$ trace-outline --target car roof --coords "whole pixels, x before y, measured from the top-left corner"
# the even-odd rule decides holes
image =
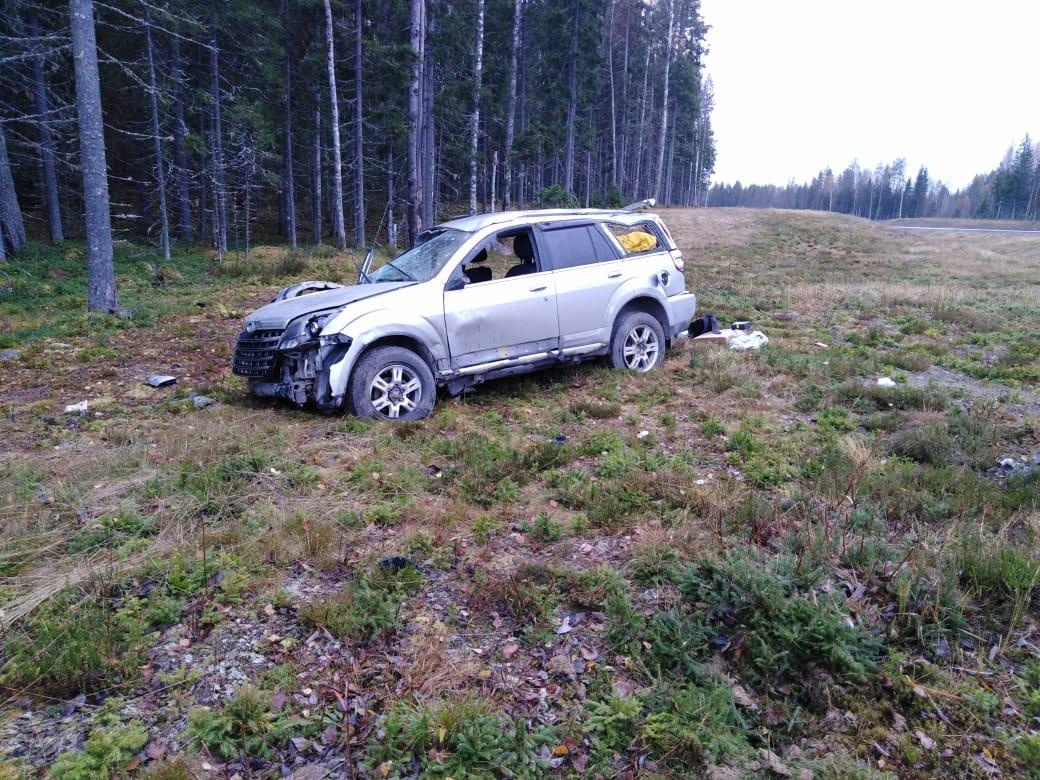
[[[459,218],[439,224],[437,228],[456,229],[468,232],[475,232],[491,226],[520,226],[543,223],[565,221],[583,218],[601,219],[620,222],[626,224],[635,224],[651,219],[660,219],[656,214],[638,211],[628,211],[621,209],[538,209],[536,210],[493,212]]]

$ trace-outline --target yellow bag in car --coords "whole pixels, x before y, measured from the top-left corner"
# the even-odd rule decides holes
[[[650,250],[656,247],[657,242],[655,236],[643,231],[633,231],[620,236],[618,239],[625,250],[630,253],[636,253]]]

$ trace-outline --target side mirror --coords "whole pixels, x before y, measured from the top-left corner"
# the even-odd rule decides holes
[[[453,275],[447,282],[445,286],[445,291],[451,291],[463,289],[466,285],[466,278],[460,274],[458,275]]]

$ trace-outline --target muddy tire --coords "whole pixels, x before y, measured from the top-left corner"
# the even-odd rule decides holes
[[[428,416],[432,411],[436,398],[436,386],[433,374],[424,360],[412,351],[402,347],[387,346],[376,348],[365,354],[356,365],[349,385],[348,394],[351,409],[358,417],[389,420],[395,422],[416,420]]]
[[[666,344],[663,330],[658,320],[650,314],[640,311],[632,311],[622,315],[616,323],[610,345],[609,362],[612,367],[628,369],[637,373],[645,373],[661,365],[664,361]]]

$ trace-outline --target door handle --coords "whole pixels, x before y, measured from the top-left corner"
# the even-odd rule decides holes
[[[543,291],[547,289],[547,285],[540,285],[542,286],[537,286],[530,288],[531,293],[532,292],[539,292]]]
[[[612,272],[608,274],[608,279],[613,279],[618,278],[622,276],[622,272],[620,271],[615,271],[617,272]]]

